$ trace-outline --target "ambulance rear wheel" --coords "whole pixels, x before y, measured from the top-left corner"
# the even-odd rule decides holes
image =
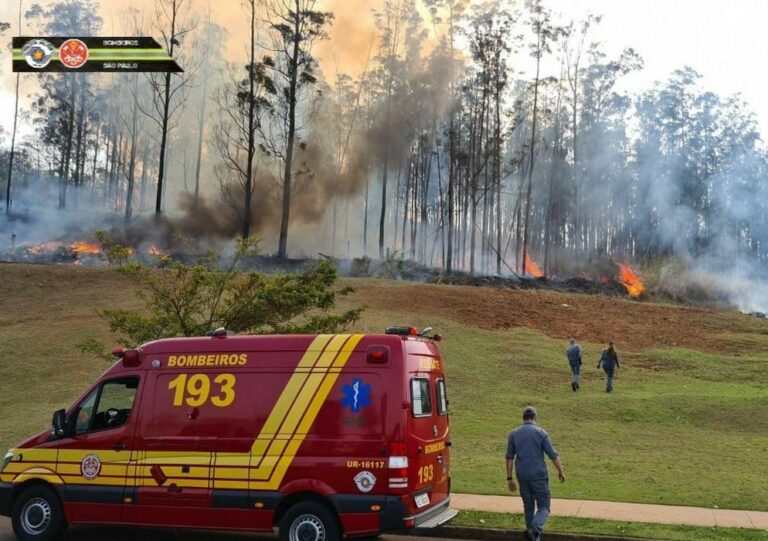
[[[55,492],[46,486],[37,485],[24,490],[15,501],[12,508],[12,526],[18,541],[50,541],[58,538],[66,528],[66,522],[62,506]]]
[[[308,501],[296,504],[286,512],[279,524],[279,541],[339,541],[342,535],[335,516],[329,509],[317,502]]]

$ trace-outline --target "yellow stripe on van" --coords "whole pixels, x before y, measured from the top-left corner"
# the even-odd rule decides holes
[[[307,377],[304,386],[291,407],[290,411],[280,429],[280,433],[289,433],[293,436],[301,419],[305,414],[322,383],[325,370],[333,364],[334,360],[343,354],[344,344],[349,340],[349,335],[335,335],[317,362],[313,370],[319,367],[324,372],[319,374],[313,373]],[[271,479],[275,466],[279,463],[284,449],[292,447],[289,442],[283,442],[273,441],[265,457],[258,463],[256,471],[251,474],[251,481],[259,481]]]
[[[286,451],[280,459],[277,467],[267,482],[253,482],[248,486],[252,489],[278,489],[282,480],[295,457],[305,436],[310,429],[338,378],[339,373],[329,371],[326,375],[317,392],[306,410],[305,414],[297,428],[293,438],[287,447]],[[339,354],[326,366],[342,369],[346,364],[355,348],[364,335],[357,334],[350,336],[345,336],[346,340]]]
[[[266,450],[263,439],[275,437],[274,436],[299,392],[307,376],[303,374],[293,373],[286,386],[275,404],[252,447],[251,454],[260,458]],[[312,368],[332,337],[331,335],[319,335],[312,342],[299,363],[298,368]]]

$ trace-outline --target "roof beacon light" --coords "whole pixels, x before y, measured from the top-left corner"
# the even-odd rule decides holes
[[[418,329],[415,327],[393,326],[385,328],[385,334],[391,335],[412,336],[418,336]]]
[[[117,357],[121,359],[123,366],[128,367],[135,367],[141,365],[141,358],[139,350],[135,349],[116,348],[112,350],[112,354]]]

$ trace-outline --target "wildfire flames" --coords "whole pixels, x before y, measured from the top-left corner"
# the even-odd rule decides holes
[[[76,242],[70,245],[70,249],[73,253],[80,254],[86,254],[97,255],[102,252],[101,248],[99,244],[83,241],[79,241],[81,242]]]
[[[626,288],[629,295],[634,298],[640,297],[645,291],[645,287],[636,271],[627,263],[619,263],[620,273],[619,271],[618,281]]]
[[[525,260],[525,264],[524,273],[537,278],[543,277],[544,275],[538,265],[534,262],[530,256],[530,254],[526,253]]]
[[[43,242],[43,243],[27,248],[27,252],[34,255],[41,254],[47,252],[55,251],[63,246],[63,244],[58,242]]]
[[[83,240],[68,243],[59,241],[48,241],[32,246],[25,248],[26,253],[32,256],[47,257],[47,262],[58,262],[63,263],[68,262],[75,265],[82,265],[81,257],[90,257],[89,263],[93,264],[99,261],[106,261],[108,258],[104,248],[101,243]],[[153,256],[164,256],[167,254],[153,244],[146,253]],[[129,247],[124,248],[128,256],[133,256],[136,252],[135,248]]]

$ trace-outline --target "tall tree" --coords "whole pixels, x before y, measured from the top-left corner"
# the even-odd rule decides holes
[[[522,259],[524,267],[529,258],[530,224],[532,184],[536,152],[536,137],[540,76],[542,60],[546,54],[551,53],[551,44],[558,39],[562,30],[552,24],[550,11],[544,7],[542,0],[529,0],[528,7],[530,11],[529,25],[535,37],[531,47],[531,54],[534,58],[536,66],[533,87],[533,98],[530,145],[528,150],[529,156],[529,161],[527,173],[528,177],[527,182],[525,207],[523,219]]]
[[[273,111],[271,101],[277,92],[267,72],[273,65],[272,59],[268,57],[261,61],[256,61],[256,25],[257,7],[256,0],[247,0],[246,5],[250,22],[248,63],[244,67],[247,75],[243,77],[237,66],[232,69],[229,81],[219,91],[216,98],[220,120],[214,126],[214,143],[222,162],[223,173],[219,176],[224,198],[237,213],[241,221],[240,231],[243,238],[248,238],[251,233],[252,210],[255,187],[255,176],[257,167],[256,156],[258,144],[258,132],[261,128],[263,115]],[[238,188],[234,191],[230,185],[232,174],[236,180]]]
[[[9,157],[8,174],[6,188],[6,215],[10,215],[11,199],[11,190],[16,138],[18,115],[20,73],[16,73],[15,90],[14,114]],[[22,26],[22,0],[19,0],[18,15],[18,21],[19,35],[23,35]],[[0,34],[11,26],[9,23],[0,23]]]
[[[279,130],[274,131],[269,135],[279,138],[279,143],[271,145],[276,154],[282,161],[282,211],[279,238],[278,257],[285,258],[287,254],[287,243],[290,220],[291,200],[296,188],[297,174],[303,173],[307,178],[311,178],[311,171],[294,171],[296,142],[303,146],[302,130],[310,120],[305,116],[305,124],[300,124],[300,101],[307,96],[305,90],[317,82],[317,63],[312,54],[312,47],[316,41],[327,37],[326,28],[332,23],[333,13],[316,10],[318,0],[263,0],[276,57],[271,66],[272,83],[276,89],[274,110],[281,125]]]
[[[153,106],[148,108],[141,108],[142,112],[154,121],[160,130],[159,160],[157,178],[155,212],[158,216],[162,212],[163,195],[167,157],[167,149],[169,133],[175,126],[175,118],[187,99],[191,88],[190,83],[198,66],[189,63],[183,66],[185,71],[179,74],[168,72],[163,74],[153,73],[147,75],[153,91]],[[154,0],[155,11],[154,18],[157,29],[163,39],[163,44],[169,56],[175,57],[177,47],[181,47],[183,39],[197,26],[197,18],[191,15],[187,0]]]
[[[199,101],[197,116],[197,136],[195,166],[194,203],[198,204],[201,184],[200,180],[203,150],[204,132],[209,116],[208,107],[210,86],[214,67],[214,61],[219,57],[226,35],[226,29],[213,22],[211,7],[209,6],[205,19],[202,25],[202,35],[197,48],[199,52],[202,81],[198,95]],[[251,39],[253,39],[253,30],[251,30]],[[252,25],[256,23],[252,19]]]

